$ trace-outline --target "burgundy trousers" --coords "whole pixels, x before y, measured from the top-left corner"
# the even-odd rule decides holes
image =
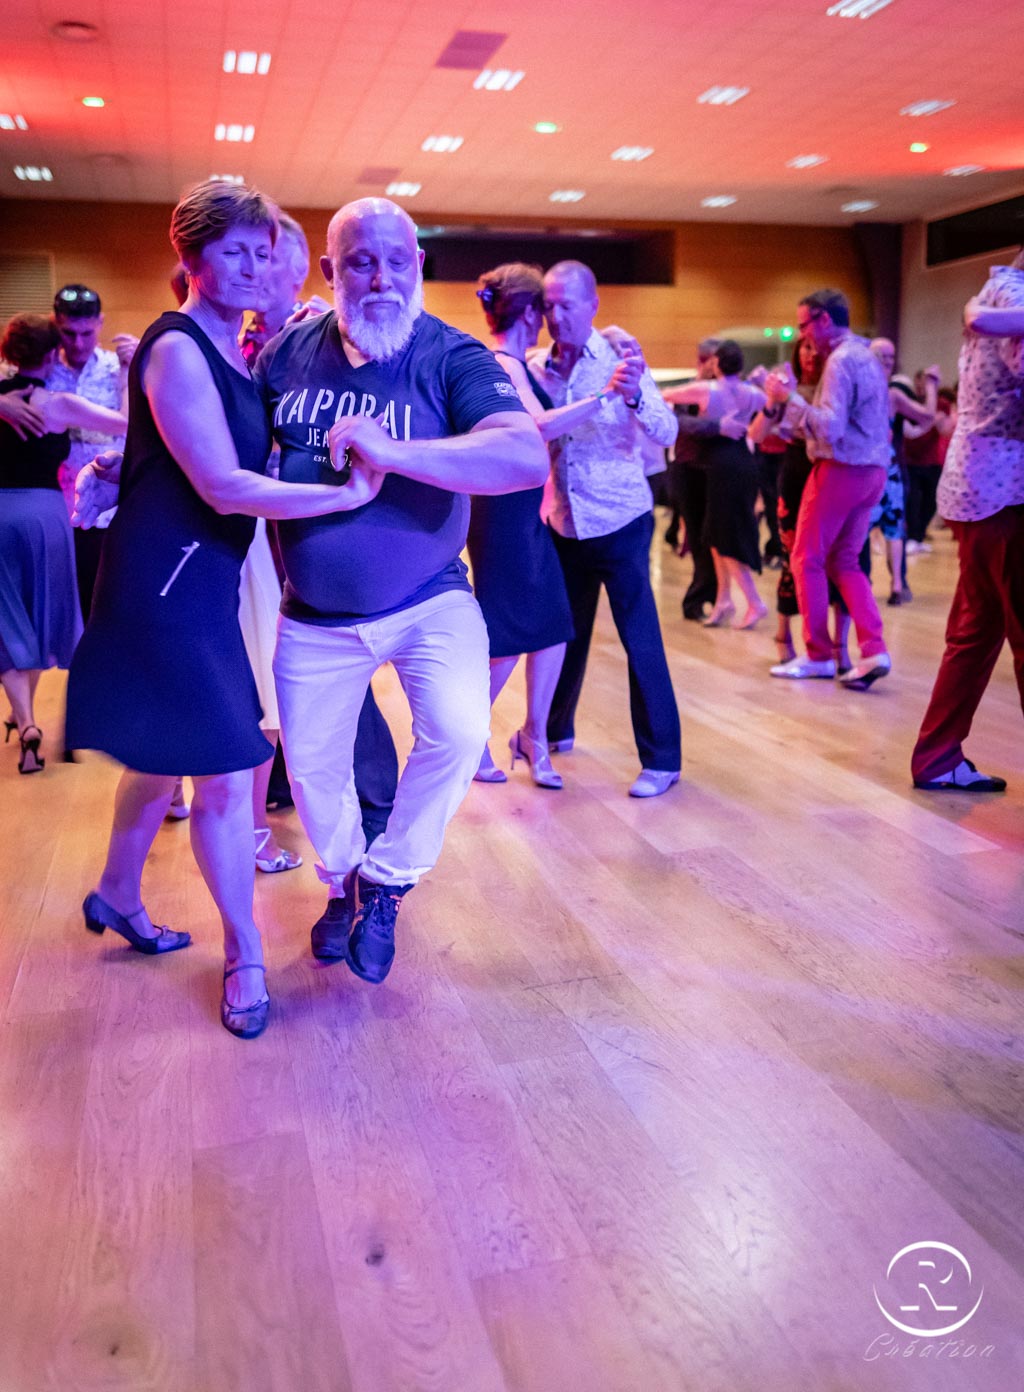
[[[958,543],[960,572],[947,624],[946,646],[912,758],[913,779],[926,782],[952,771],[964,757],[963,746],[1005,640],[1010,642],[1018,687],[1024,708],[1024,505],[1014,505],[980,521],[949,523]]]

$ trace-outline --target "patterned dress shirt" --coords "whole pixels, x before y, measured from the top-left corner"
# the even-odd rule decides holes
[[[889,412],[889,388],[884,371],[864,339],[848,333],[830,353],[810,406],[796,392],[790,400],[783,419],[786,431],[802,433],[807,441],[808,455],[813,461],[830,459],[843,464],[887,467],[891,456]]]
[[[639,408],[630,410],[619,396],[603,401],[598,414],[549,443],[552,467],[545,489],[541,515],[562,536],[584,539],[608,535],[652,509],[653,501],[646,474],[645,439],[664,449],[675,443],[677,419],[663,400],[648,369],[641,378]],[[593,329],[567,381],[554,369],[553,350],[537,349],[530,355],[529,366],[557,407],[597,394],[605,387],[619,360],[617,352]]]
[[[949,521],[981,521],[1009,506],[1024,504],[1024,338],[989,338],[967,331],[965,335],[959,359],[958,419],[950,442],[938,492],[938,510]],[[979,298],[983,306],[1020,309],[1024,306],[1024,270],[994,266]]]
[[[50,391],[73,393],[95,404],[119,411],[123,402],[125,379],[116,353],[96,347],[80,372],[59,359],[47,376],[46,385]],[[72,427],[70,431],[71,451],[59,470],[59,480],[70,515],[73,509],[75,481],[80,470],[98,454],[106,450],[124,450],[125,437],[108,435]],[[107,527],[114,510],[110,509],[97,520],[96,527]]]

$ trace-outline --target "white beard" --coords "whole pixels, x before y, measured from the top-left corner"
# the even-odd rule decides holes
[[[358,301],[336,296],[336,313],[341,330],[363,356],[372,361],[384,361],[398,354],[406,345],[411,337],[416,320],[423,309],[423,288],[421,279],[406,303],[397,292],[365,295]],[[364,308],[367,303],[381,302],[392,303],[397,307],[389,322],[377,323],[368,318]]]

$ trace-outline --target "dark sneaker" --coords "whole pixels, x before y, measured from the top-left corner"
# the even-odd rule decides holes
[[[402,898],[413,887],[379,884],[358,876],[359,911],[348,944],[348,964],[353,973],[369,983],[378,984],[384,980],[390,970],[395,954],[395,925]]]
[[[348,952],[348,941],[352,928],[356,910],[355,895],[356,870],[352,870],[345,878],[343,895],[329,898],[325,911],[311,928],[311,953],[319,960],[330,962],[346,959]]]

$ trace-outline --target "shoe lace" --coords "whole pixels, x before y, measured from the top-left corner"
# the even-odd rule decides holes
[[[397,915],[401,902],[402,896],[388,891],[386,887],[366,891],[361,889],[362,901],[356,923],[357,927],[364,936],[368,934],[382,941],[389,942],[393,940]]]

